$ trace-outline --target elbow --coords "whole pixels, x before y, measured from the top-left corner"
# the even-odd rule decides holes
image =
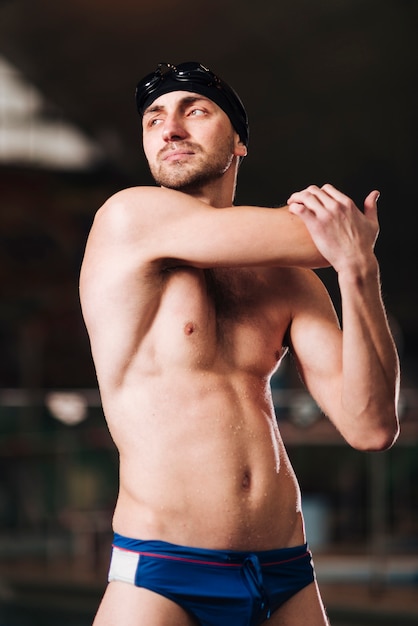
[[[391,448],[395,443],[398,438],[400,430],[397,416],[395,415],[390,425],[379,426],[371,429],[367,432],[352,438],[348,443],[357,450],[367,452],[382,452]]]
[[[379,436],[375,436],[369,439],[371,440],[361,446],[357,446],[356,449],[361,451],[370,452],[382,452],[390,449],[395,443],[398,437],[399,433],[399,429],[395,432],[384,432]]]

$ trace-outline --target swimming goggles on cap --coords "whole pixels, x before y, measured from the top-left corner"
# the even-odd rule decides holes
[[[205,96],[212,100],[222,108],[228,116],[243,142],[247,146],[249,132],[247,115],[244,107],[237,93],[224,81],[203,65],[197,62],[187,62],[176,65],[168,63],[159,63],[155,71],[145,76],[137,85],[135,95],[137,109],[141,117],[151,103],[162,94],[178,90],[195,92]]]

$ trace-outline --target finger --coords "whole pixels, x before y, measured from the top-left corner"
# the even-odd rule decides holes
[[[308,229],[313,231],[317,228],[318,224],[321,220],[321,216],[317,215],[320,212],[312,210],[304,204],[300,203],[293,202],[288,205],[288,209],[290,213],[297,216],[304,222]]]
[[[377,202],[381,193],[375,189],[374,191],[370,192],[366,198],[364,202],[364,213],[369,219],[373,220],[377,220]]]
[[[321,188],[315,185],[311,185],[304,190],[295,193],[289,198],[288,203],[293,202],[298,202],[303,203],[308,207],[317,212],[321,209],[324,209],[328,211],[334,211],[338,206],[341,208],[347,208],[355,206],[351,199],[330,184],[324,184]]]
[[[321,187],[321,191],[334,200],[338,201],[339,203],[346,204],[347,202],[351,202],[351,199],[333,186],[332,184],[326,183]]]
[[[316,212],[324,208],[323,204],[321,201],[321,190],[316,186],[312,185],[308,187],[308,188],[298,192],[293,193],[290,197],[287,202],[288,205],[295,203],[299,205],[304,205],[308,209],[312,211]]]
[[[305,205],[301,203],[293,202],[288,201],[288,209],[290,213],[301,216],[303,214],[308,212],[308,210]]]
[[[315,191],[319,191],[319,187],[315,185],[311,185],[306,188],[299,191],[293,192],[288,201],[297,201],[296,197],[297,198],[301,198],[299,197],[305,196],[309,194],[313,194]]]
[[[336,202],[339,206],[340,210],[347,211],[358,210],[358,208],[351,198],[334,187],[328,183],[321,188],[321,191],[326,194],[330,201],[328,202],[324,200],[324,204],[332,210]]]

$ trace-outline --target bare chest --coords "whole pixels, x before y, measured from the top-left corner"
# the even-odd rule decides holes
[[[288,323],[285,312],[262,275],[252,270],[199,270],[194,268],[184,267],[168,271],[161,297],[160,304],[152,329],[154,344],[167,353],[166,359],[179,359],[191,366],[212,367],[221,365],[253,372],[258,375],[267,375],[274,370],[282,354],[282,339]]]

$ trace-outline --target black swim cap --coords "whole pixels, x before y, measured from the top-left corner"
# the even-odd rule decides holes
[[[141,117],[154,100],[163,94],[175,91],[187,91],[197,93],[206,97],[214,102],[226,113],[244,145],[248,147],[249,131],[248,118],[242,102],[238,95],[231,87],[202,64],[195,62],[186,62],[177,66],[167,63],[159,63],[157,69],[152,73],[144,77],[137,85],[135,96],[138,111]]]

